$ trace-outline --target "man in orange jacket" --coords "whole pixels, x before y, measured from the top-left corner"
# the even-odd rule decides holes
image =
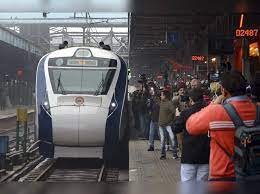
[[[254,103],[246,96],[246,81],[242,75],[238,72],[227,72],[222,75],[220,81],[221,87],[221,91],[222,95],[220,96],[213,102],[205,108],[191,116],[186,123],[186,127],[188,131],[191,135],[195,135],[204,134],[208,133],[211,137],[210,148],[210,166],[209,179],[212,180],[221,180],[219,181],[231,180],[231,181],[235,180],[235,176],[234,165],[230,158],[226,154],[217,144],[216,142],[220,143],[229,153],[234,154],[234,140],[235,128],[233,123],[224,108],[222,104],[226,103],[230,103],[234,106],[238,113],[241,118],[247,126],[253,126],[254,122],[256,118],[256,107]]]

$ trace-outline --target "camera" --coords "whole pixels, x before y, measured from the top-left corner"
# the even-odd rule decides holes
[[[180,101],[183,102],[189,102],[189,96],[180,96]]]
[[[219,73],[212,73],[210,74],[209,75],[209,80],[210,84],[212,82],[219,82],[220,78],[220,77]]]

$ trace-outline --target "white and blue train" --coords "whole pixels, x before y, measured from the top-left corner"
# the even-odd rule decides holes
[[[128,153],[128,119],[127,96],[127,87],[128,83],[127,74],[127,66],[123,59],[112,52],[97,48],[87,47],[74,47],[55,51],[44,56],[39,62],[36,75],[36,125],[38,133],[38,138],[40,143],[39,148],[41,154],[46,157],[72,157],[76,155],[79,157],[101,157],[108,161],[116,157],[121,151],[124,155]],[[93,148],[102,149],[102,156],[91,156],[95,153],[100,154],[97,150],[93,152]],[[74,154],[79,152],[80,155]]]

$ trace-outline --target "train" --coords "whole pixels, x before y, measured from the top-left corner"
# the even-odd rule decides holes
[[[110,51],[98,48],[90,47],[72,47],[64,49],[57,50],[47,54],[41,58],[38,64],[36,74],[36,129],[39,142],[39,150],[40,154],[47,158],[68,157],[96,157],[101,158],[108,163],[115,163],[114,159],[123,158],[127,161],[129,132],[128,121],[128,101],[127,96],[128,86],[127,65],[121,57]]]

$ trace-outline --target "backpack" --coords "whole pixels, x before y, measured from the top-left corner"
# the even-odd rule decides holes
[[[234,163],[236,179],[237,180],[247,181],[252,180],[260,180],[260,106],[256,105],[256,119],[254,123],[254,126],[250,127],[245,125],[241,119],[235,108],[232,104],[228,103],[223,106],[235,125],[234,150],[234,155],[231,155],[220,143],[216,142],[217,144]]]

